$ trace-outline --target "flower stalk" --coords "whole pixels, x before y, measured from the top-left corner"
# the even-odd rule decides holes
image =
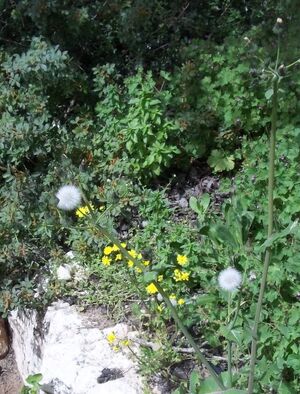
[[[217,374],[209,362],[199,348],[192,336],[182,322],[178,314],[176,308],[172,304],[168,296],[161,286],[157,281],[151,282],[154,284],[169,309],[172,316],[175,322],[179,328],[186,338],[190,345],[194,348],[196,356],[199,362],[203,364],[208,370],[210,374],[217,384],[221,390],[225,390],[225,387],[220,376]],[[88,201],[84,198],[85,202],[89,208],[91,215],[94,220],[95,225],[100,232],[108,239],[114,244],[117,245],[120,251],[126,259],[133,261],[136,266],[144,270],[144,266],[135,258],[130,255],[126,249],[121,244],[118,238],[112,234],[106,229],[97,223],[97,218]]]
[[[269,163],[268,186],[268,228],[267,237],[270,238],[273,232],[273,217],[274,213],[273,204],[274,180],[275,174],[275,152],[276,136],[277,122],[278,100],[278,91],[279,75],[276,73],[273,78],[273,88],[272,105],[271,124],[270,139],[269,143],[270,147],[269,154]],[[248,384],[248,394],[252,394],[254,386],[255,368],[257,351],[258,335],[258,329],[261,313],[265,289],[266,287],[268,271],[271,259],[271,247],[267,247],[265,254],[263,272],[260,287],[259,296],[256,308],[255,318],[252,333],[251,358],[250,359],[250,368]]]

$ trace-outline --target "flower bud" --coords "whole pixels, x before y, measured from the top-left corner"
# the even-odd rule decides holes
[[[282,65],[284,64],[280,65],[278,69],[278,73],[280,76],[284,76],[286,74],[286,70],[284,65]]]
[[[283,22],[282,18],[277,18],[276,22],[273,28],[273,32],[274,34],[278,34],[279,35],[282,31]]]

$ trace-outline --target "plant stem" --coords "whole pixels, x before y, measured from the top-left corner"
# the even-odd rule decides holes
[[[275,162],[275,148],[276,136],[277,118],[278,96],[278,85],[279,79],[278,75],[274,75],[273,80],[273,88],[272,107],[271,124],[270,141],[269,162],[268,197],[268,238],[271,237],[273,230],[273,196],[274,184]],[[252,394],[253,392],[256,359],[258,336],[258,327],[261,313],[262,305],[267,279],[268,272],[271,256],[271,248],[269,247],[266,251],[265,255],[262,278],[260,286],[259,296],[256,308],[255,318],[252,333],[252,340],[251,351],[250,368],[248,386],[248,394]]]
[[[168,296],[157,281],[153,281],[153,283],[156,287],[159,292],[162,296],[167,306],[168,307],[175,322],[186,338],[195,351],[196,356],[200,363],[204,364],[210,373],[212,377],[220,388],[221,390],[226,390],[221,378],[217,374],[209,362],[200,350],[198,346],[191,335],[182,322],[176,310],[170,301]],[[122,254],[129,260],[133,261],[136,266],[144,270],[144,267],[138,259],[132,257],[128,252],[121,244],[118,238],[112,234],[107,230],[103,227],[97,223],[97,218],[85,196],[84,195],[84,200],[89,208],[91,216],[93,217],[97,230],[114,244],[117,245]]]
[[[227,346],[228,360],[228,368],[229,384],[229,388],[233,387],[232,386],[232,342],[229,338],[228,340]],[[228,296],[228,322],[227,322],[229,330],[230,329],[233,327],[230,328],[229,321],[231,313],[231,294],[229,291]]]
[[[200,350],[198,346],[194,340],[192,336],[182,322],[178,314],[176,308],[172,304],[169,299],[169,298],[158,282],[153,282],[161,295],[162,295],[164,301],[169,309],[174,320],[190,344],[194,349],[199,362],[203,364],[206,367],[217,384],[222,390],[225,390],[225,387],[222,381],[206,358]]]

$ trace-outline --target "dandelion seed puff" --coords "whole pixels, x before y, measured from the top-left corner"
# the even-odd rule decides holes
[[[56,198],[57,197],[59,201],[57,205],[59,209],[65,210],[67,211],[72,210],[79,206],[81,202],[81,194],[80,190],[76,187],[72,185],[65,185],[60,188],[56,194]]]
[[[221,271],[218,277],[218,281],[219,285],[223,290],[231,292],[232,291],[236,290],[240,285],[242,280],[242,276],[240,272],[234,268],[230,267],[226,269],[222,271]]]

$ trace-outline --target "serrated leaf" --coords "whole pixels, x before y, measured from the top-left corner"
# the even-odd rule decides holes
[[[235,164],[234,163],[234,157],[231,155],[227,156],[224,151],[218,150],[213,150],[211,153],[210,157],[208,159],[208,163],[216,172],[229,171],[233,169]]]

